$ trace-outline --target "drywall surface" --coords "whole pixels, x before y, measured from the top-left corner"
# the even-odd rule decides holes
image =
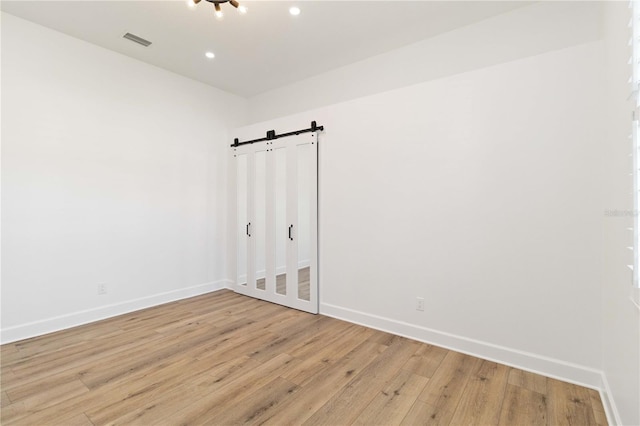
[[[601,36],[601,2],[539,2],[420,42],[340,68],[319,75],[251,98],[249,116],[251,122],[257,122],[300,112],[418,83],[514,60],[591,41],[599,40]]]
[[[602,225],[602,42],[594,42],[325,107],[320,109],[251,125],[237,131],[243,138],[263,136],[269,128],[281,132],[307,127],[312,119],[325,126],[319,141],[319,184],[320,294],[321,312],[594,387],[600,386],[600,301]],[[416,311],[416,297],[425,298],[425,312]]]
[[[2,340],[14,340],[225,286],[226,145],[229,127],[235,127],[243,117],[246,101],[213,88],[3,13],[2,18]],[[98,284],[106,284],[106,294],[98,295]]]
[[[635,104],[627,100],[631,89],[628,79],[631,74],[631,66],[626,63],[632,52],[627,42],[632,33],[626,24],[630,20],[631,13],[626,2],[609,2],[605,8],[604,21],[604,38],[607,54],[605,58],[606,82],[605,114],[607,127],[603,142],[607,154],[603,157],[605,185],[604,211],[621,213],[605,215],[603,230],[603,243],[604,271],[602,291],[602,331],[603,368],[605,376],[605,401],[610,403],[610,409],[616,412],[616,422],[625,425],[640,425],[640,310],[632,302],[632,271],[626,266],[633,264],[632,253],[627,247],[633,246],[633,233],[628,229],[633,227],[633,185],[629,175],[632,169],[631,154],[632,142],[628,137],[631,131],[631,114]]]

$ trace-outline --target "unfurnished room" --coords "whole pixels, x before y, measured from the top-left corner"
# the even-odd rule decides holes
[[[0,422],[4,425],[508,425],[640,425],[640,2],[634,1],[166,0],[107,1],[1,0],[0,5]]]

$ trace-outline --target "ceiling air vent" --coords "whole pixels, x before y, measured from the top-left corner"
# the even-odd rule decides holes
[[[153,43],[140,37],[130,33],[126,33],[123,37],[124,38],[139,44],[145,47],[147,47]]]

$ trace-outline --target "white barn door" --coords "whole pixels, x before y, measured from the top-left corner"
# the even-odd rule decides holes
[[[235,240],[236,278],[234,289],[239,293],[313,313],[318,313],[317,245],[317,135],[315,132],[234,147],[232,164],[235,168],[236,183],[235,200],[236,236]]]

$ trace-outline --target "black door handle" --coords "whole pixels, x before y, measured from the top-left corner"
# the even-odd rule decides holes
[[[249,231],[249,226],[250,228],[251,223],[248,223],[246,226],[246,232],[247,236],[249,236],[250,238],[251,235]]]
[[[294,224],[290,225],[289,230],[289,238],[292,242],[293,241],[292,232],[293,225]]]

